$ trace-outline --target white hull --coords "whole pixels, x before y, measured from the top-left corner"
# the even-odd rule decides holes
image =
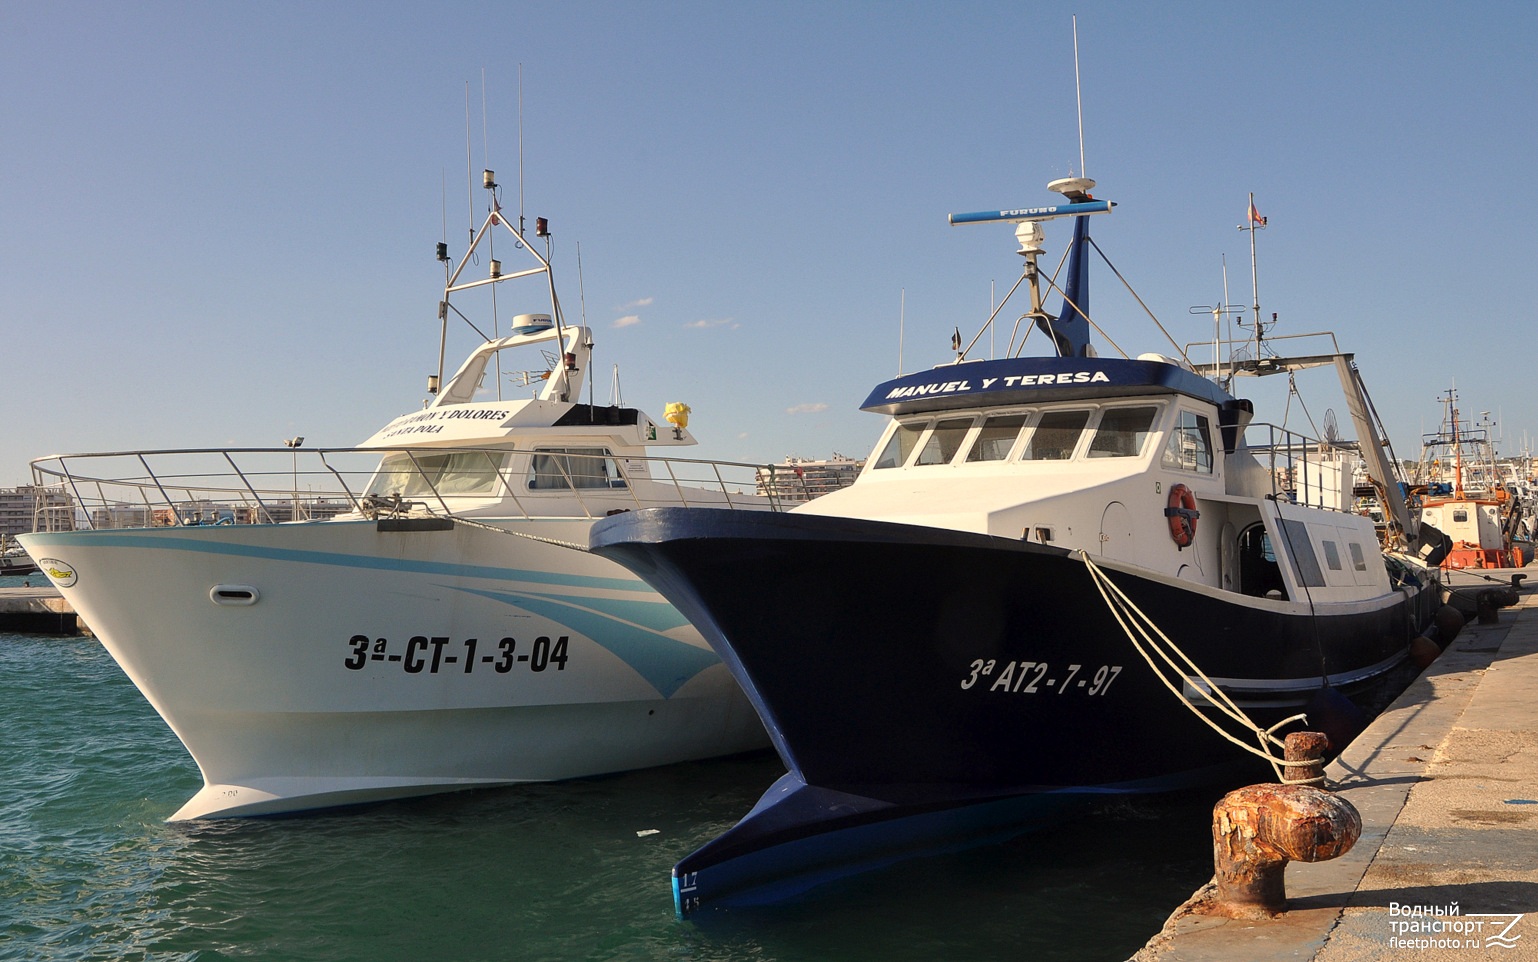
[[[186,746],[206,784],[171,820],[286,812],[492,785],[574,778],[730,754],[767,745],[762,725],[719,659],[681,615],[628,571],[586,552],[461,525],[433,531],[380,531],[374,521],[309,524],[205,526],[35,534],[22,538],[70,602]],[[508,530],[585,545],[590,521],[581,518],[495,521]]]

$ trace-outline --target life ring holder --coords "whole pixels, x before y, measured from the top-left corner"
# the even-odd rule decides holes
[[[1164,515],[1168,519],[1170,536],[1180,550],[1193,544],[1200,512],[1196,508],[1195,496],[1185,484],[1176,484],[1171,487]]]

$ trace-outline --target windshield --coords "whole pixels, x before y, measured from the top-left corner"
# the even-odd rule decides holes
[[[925,421],[901,423],[894,432],[874,464],[874,469],[894,468],[899,467],[906,462],[907,458],[914,448],[927,425]]]
[[[1139,455],[1149,435],[1157,408],[1152,406],[1144,407],[1111,408],[1104,411],[1088,452],[1088,457],[1133,457]]]
[[[948,464],[955,456],[972,425],[972,417],[941,420],[935,425],[914,465]]]
[[[367,490],[366,495],[389,498],[416,499],[437,495],[495,495],[498,491],[498,475],[504,455],[481,451],[395,453],[386,455]]]

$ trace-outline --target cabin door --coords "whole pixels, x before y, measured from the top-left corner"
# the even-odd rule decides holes
[[[1123,560],[1133,560],[1132,523],[1130,513],[1124,504],[1118,501],[1113,501],[1106,506],[1102,518],[1099,538],[1101,555],[1107,558]]]

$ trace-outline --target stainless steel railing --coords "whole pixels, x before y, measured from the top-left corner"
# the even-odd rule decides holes
[[[35,531],[182,525],[314,522],[338,517],[428,514],[491,517],[600,517],[618,511],[665,505],[710,506],[781,511],[812,496],[791,465],[763,465],[666,457],[629,457],[564,449],[452,448],[222,448],[87,453],[51,456],[32,461]]]

